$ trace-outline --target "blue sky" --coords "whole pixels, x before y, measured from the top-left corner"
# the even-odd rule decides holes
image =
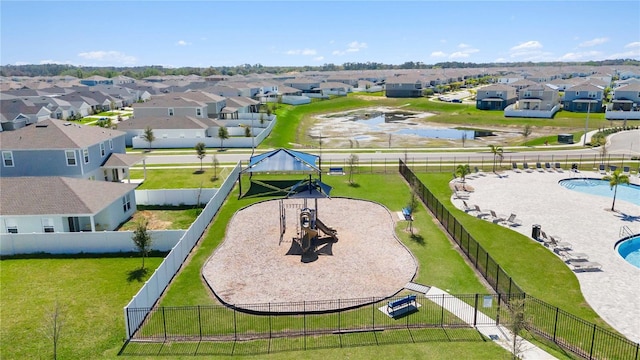
[[[58,63],[95,66],[132,66],[161,65],[170,67],[193,66],[198,67],[258,64],[269,66],[314,66],[331,63],[338,65],[348,62],[372,62],[396,64],[412,61],[430,64],[447,61],[475,62],[560,61],[581,61],[620,58],[640,59],[640,0],[615,1],[377,1],[134,1],[0,1],[0,65]]]

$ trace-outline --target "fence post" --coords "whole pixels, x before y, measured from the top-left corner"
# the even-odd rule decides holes
[[[271,311],[270,302],[268,303],[269,321],[269,337],[271,340],[272,336],[272,316]]]
[[[303,329],[304,347],[305,351],[307,349],[306,342],[307,344],[306,327],[306,301],[303,301]]]
[[[496,317],[496,325],[497,327],[500,323],[500,310],[501,298],[501,294],[502,293],[498,292],[498,301]]]
[[[476,327],[477,325],[477,321],[478,303],[478,298],[479,294],[477,293],[475,294],[474,311],[474,315],[473,326]]]
[[[593,327],[593,332],[591,341],[591,345],[590,349],[589,358],[590,360],[593,359],[592,354],[593,356],[593,351],[595,339],[596,329],[597,331],[597,326],[594,322]]]
[[[166,322],[165,311],[165,307],[162,307],[163,326],[164,335],[164,339],[166,342],[167,336]]]
[[[233,309],[233,313],[234,329],[234,338],[237,342],[238,337],[237,336],[237,324],[236,313],[236,309],[234,305]]]
[[[441,314],[441,326],[443,326],[444,320],[444,307],[445,295],[443,292],[442,297]]]
[[[375,304],[373,301],[371,305],[372,309],[372,330],[375,330]],[[374,298],[372,298],[372,301],[376,299]]]
[[[500,293],[499,280],[500,269],[500,265],[498,264],[497,263],[496,277],[496,281],[495,279],[496,285],[496,290],[499,294]]]
[[[197,308],[198,310],[198,317],[199,329],[200,341],[202,338],[202,330],[201,313],[201,309],[199,304]]]
[[[509,277],[509,285],[508,292],[510,296],[512,289],[511,291],[512,287],[512,279],[513,278]]]
[[[559,309],[560,308],[556,307],[556,311],[554,324],[553,337],[553,341],[555,344],[556,340],[557,326],[559,313]]]

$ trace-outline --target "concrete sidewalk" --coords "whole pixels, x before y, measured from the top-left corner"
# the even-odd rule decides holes
[[[488,316],[480,312],[476,313],[474,308],[461,300],[448,298],[447,302],[441,303],[437,303],[432,299],[436,299],[438,295],[446,295],[450,296],[450,294],[436,287],[431,287],[425,295],[438,306],[442,306],[451,313],[467,323],[472,327],[474,323],[474,318],[477,324],[488,324],[496,322]],[[476,329],[485,336],[491,339],[496,343],[513,354],[513,334],[506,327],[499,325],[477,325]],[[519,343],[519,351],[517,355],[522,359],[541,360],[552,359],[556,358],[518,335],[517,340]]]

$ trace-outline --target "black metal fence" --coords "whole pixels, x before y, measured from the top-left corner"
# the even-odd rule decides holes
[[[400,159],[399,164],[399,171],[425,205],[431,211],[454,241],[458,244],[470,261],[497,293],[507,297],[525,297],[525,316],[527,329],[552,341],[562,348],[583,357],[591,359],[639,359],[640,353],[640,344],[636,343],[558,308],[526,294],[475,239],[468,233],[462,225],[429,190],[406,164]]]

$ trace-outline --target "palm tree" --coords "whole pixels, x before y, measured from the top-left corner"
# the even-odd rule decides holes
[[[145,129],[143,134],[142,135],[142,139],[148,142],[149,146],[149,151],[151,151],[151,147],[152,143],[155,139],[155,137],[152,129],[150,128],[152,127],[147,126]]]
[[[218,133],[218,137],[220,138],[221,142],[221,150],[223,146],[223,141],[229,137],[228,131],[226,127],[223,126],[219,128]]]
[[[470,166],[467,164],[462,164],[458,165],[455,172],[456,176],[460,177],[462,180],[463,183],[465,180],[466,175],[470,174],[471,172]]]
[[[630,180],[628,176],[623,174],[620,169],[616,169],[611,175],[607,175],[603,177],[603,180],[609,181],[610,186],[611,190],[614,190],[613,201],[611,211],[616,211],[614,210],[617,191],[617,186],[620,184],[629,184]]]
[[[497,171],[496,170],[496,158],[499,157],[501,162],[503,158],[503,148],[499,146],[491,144],[492,145],[489,145],[491,151],[494,157],[493,160],[493,172]]]
[[[203,159],[206,155],[206,146],[203,142],[199,142],[195,145],[195,149],[197,153],[197,156],[200,160],[201,165],[200,172],[203,172],[202,161]]]

